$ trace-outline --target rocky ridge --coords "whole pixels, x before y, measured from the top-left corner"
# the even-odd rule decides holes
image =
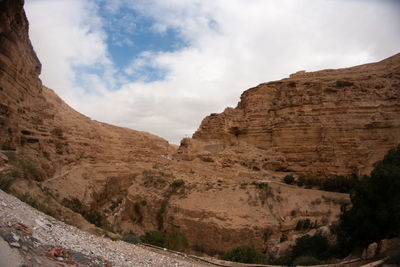
[[[31,46],[28,35],[28,25],[21,0],[1,0],[0,5],[0,105],[0,180],[2,188],[57,218],[80,228],[99,235],[106,232],[117,239],[130,231],[139,235],[156,230],[166,233],[182,233],[187,239],[189,246],[210,254],[226,251],[241,244],[248,244],[269,255],[276,255],[285,251],[298,236],[319,231],[329,234],[329,226],[338,219],[341,205],[349,202],[349,195],[299,187],[282,183],[282,179],[289,173],[314,175],[364,172],[377,156],[360,148],[377,145],[379,154],[398,140],[398,81],[399,55],[380,63],[344,70],[299,74],[289,79],[261,85],[244,93],[238,107],[206,118],[192,139],[184,139],[178,149],[159,137],[146,133],[113,126],[92,120],[73,110],[50,89],[42,85],[39,78],[40,64]],[[367,107],[356,111],[347,106],[350,124],[345,113],[340,115],[337,108],[330,107],[347,102],[329,102],[328,87],[342,94],[360,94],[358,103],[354,98],[351,103]],[[371,127],[355,128],[358,114],[365,114],[360,124],[371,121],[368,116],[377,116]],[[318,127],[319,114],[324,117],[329,131],[323,134]],[[357,79],[358,71],[377,82],[368,87],[368,79],[363,83]],[[371,90],[377,94],[375,102],[365,96],[362,90]],[[338,125],[344,128],[335,128],[329,112],[336,116]],[[307,105],[299,101],[305,97],[314,101]],[[381,117],[373,107],[379,104],[378,109],[383,111]],[[296,137],[296,143],[291,142],[289,133]],[[382,96],[376,86],[382,83]],[[352,166],[359,163],[359,169],[353,171]],[[308,227],[296,227],[307,221]],[[355,81],[341,81],[348,76]],[[334,135],[341,129],[342,135]],[[337,162],[329,156],[338,157]],[[348,159],[346,164],[340,156]]]
[[[261,84],[244,92],[236,108],[227,108],[222,114],[212,114],[204,119],[200,127],[193,136],[194,140],[204,142],[204,151],[211,147],[218,148],[218,153],[224,158],[223,152],[238,148],[244,154],[248,153],[248,147],[239,148],[242,143],[258,149],[263,158],[253,158],[256,168],[274,171],[285,171],[308,176],[326,177],[334,175],[360,175],[369,174],[374,163],[383,157],[386,152],[400,143],[400,53],[380,62],[343,69],[296,73],[285,79]]]

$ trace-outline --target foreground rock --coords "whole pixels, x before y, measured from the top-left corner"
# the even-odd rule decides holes
[[[120,241],[112,241],[109,239],[91,235],[72,226],[66,224],[44,214],[36,210],[12,196],[7,194],[0,190],[0,255],[6,255],[10,265],[1,265],[4,266],[18,266],[19,262],[31,266],[150,266],[208,266],[181,256],[165,253],[157,253],[138,246]],[[1,261],[6,260],[2,257]]]

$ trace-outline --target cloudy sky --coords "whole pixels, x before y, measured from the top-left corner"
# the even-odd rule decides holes
[[[235,107],[243,91],[260,83],[287,77],[291,73],[301,70],[311,71],[327,68],[341,68],[380,60],[400,52],[400,1],[394,0],[184,0],[26,0],[25,8],[30,24],[30,38],[43,66],[41,77],[44,84],[57,92],[67,103],[80,112],[94,119],[134,129],[147,131],[167,139],[172,143],[179,143],[181,138],[192,135],[204,117],[213,112],[222,112],[226,106]]]

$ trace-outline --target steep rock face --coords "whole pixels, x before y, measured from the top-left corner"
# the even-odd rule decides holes
[[[243,142],[265,151],[264,168],[271,170],[281,170],[294,172],[302,175],[319,176],[359,174],[369,174],[373,163],[382,158],[385,153],[400,142],[400,53],[381,62],[344,69],[319,71],[311,73],[302,72],[294,74],[289,78],[278,81],[261,84],[244,92],[236,109],[228,108],[221,114],[212,114],[204,119],[200,127],[192,137],[196,140],[218,143],[228,150]],[[268,165],[270,150],[280,155],[280,160]]]
[[[287,152],[296,158],[288,134],[280,133],[282,140],[290,143],[271,146],[273,123],[262,115],[275,105],[271,101],[282,99],[277,96],[280,86],[297,93],[297,87],[281,84],[266,84],[244,93],[241,104],[235,109],[227,109],[225,113],[207,118],[193,139],[184,139],[178,152],[165,140],[150,134],[113,126],[91,120],[70,108],[52,90],[42,86],[39,79],[40,65],[29,41],[27,20],[24,14],[22,0],[0,0],[0,148],[0,178],[8,177],[9,170],[23,167],[24,175],[16,174],[11,188],[17,196],[36,193],[36,201],[47,205],[56,216],[77,225],[76,217],[66,216],[65,200],[78,199],[81,203],[102,216],[117,233],[123,234],[132,230],[138,235],[155,230],[183,233],[191,244],[207,250],[226,250],[244,244],[250,244],[263,251],[278,253],[291,244],[300,235],[316,229],[296,229],[299,222],[305,221],[312,222],[312,227],[322,230],[338,218],[341,204],[348,202],[348,195],[301,188],[280,183],[284,175],[274,170],[296,168]],[[273,122],[279,125],[286,125],[285,131],[298,132],[281,118],[298,116],[293,107],[276,109]],[[298,146],[299,162],[305,162],[305,148]],[[307,116],[307,120],[319,120],[318,117]],[[331,153],[321,145],[321,153]],[[312,144],[313,137],[302,137]],[[386,101],[382,106],[392,108]],[[294,126],[302,123],[293,121]],[[288,151],[282,150],[285,144]],[[266,93],[271,90],[277,94]],[[9,161],[3,159],[6,154]]]
[[[34,173],[25,174],[25,176],[34,176],[36,181],[42,182],[44,186],[54,190],[60,199],[74,197],[96,206],[93,202],[107,187],[109,182],[119,177],[123,182],[124,188],[113,188],[114,193],[125,192],[131,182],[126,181],[126,177],[133,177],[145,169],[149,168],[172,148],[167,141],[151,134],[118,127],[94,121],[73,110],[56,95],[52,90],[43,86],[39,78],[41,66],[29,40],[28,31],[28,22],[24,12],[22,0],[1,0],[0,6],[0,149],[9,156],[10,162],[19,165],[29,165],[29,171]],[[0,164],[6,164],[2,158]]]

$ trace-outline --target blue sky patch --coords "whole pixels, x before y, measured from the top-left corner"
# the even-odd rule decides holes
[[[171,52],[181,49],[187,45],[181,37],[177,30],[169,28],[164,32],[157,32],[152,28],[155,23],[153,18],[145,16],[132,9],[126,8],[120,8],[118,12],[110,12],[100,4],[99,12],[101,17],[105,18],[104,23],[104,29],[107,35],[107,41],[108,51],[115,66],[119,72],[123,72],[134,60],[138,59],[143,52],[148,51],[153,53],[160,52]],[[142,70],[136,70],[135,74],[126,78],[133,81],[139,80],[149,82],[157,80],[163,80],[166,74],[166,70],[154,68],[150,62],[144,65]]]

